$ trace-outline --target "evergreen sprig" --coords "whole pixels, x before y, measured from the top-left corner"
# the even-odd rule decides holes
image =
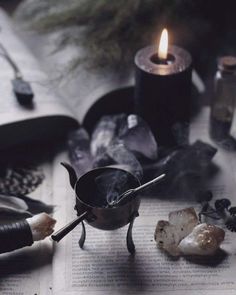
[[[26,0],[19,8],[17,12],[17,18],[29,22],[32,27],[42,32],[60,29],[65,30],[58,45],[58,50],[71,43],[85,48],[86,55],[73,61],[72,65],[75,67],[83,60],[94,67],[103,67],[110,66],[116,69],[121,67],[123,71],[132,64],[134,55],[137,50],[146,45],[152,43],[157,43],[156,39],[164,25],[175,19],[179,21],[186,11],[193,9],[194,1],[178,0],[121,0],[117,1],[103,0],[41,0],[36,1],[32,0]]]

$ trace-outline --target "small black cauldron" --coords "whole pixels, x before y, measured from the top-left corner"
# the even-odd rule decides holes
[[[105,230],[115,230],[129,224],[126,240],[129,253],[134,253],[135,247],[132,238],[132,229],[135,218],[139,215],[138,212],[140,204],[140,198],[137,194],[135,197],[127,199],[127,202],[123,203],[120,205],[112,207],[108,206],[108,199],[106,198],[116,195],[120,195],[129,189],[135,188],[140,186],[140,182],[135,176],[123,169],[112,167],[104,167],[95,169],[88,172],[78,179],[74,170],[68,163],[62,163],[69,173],[70,183],[76,194],[76,202],[75,209],[77,212],[78,217],[70,223],[52,235],[52,239],[58,242],[81,222],[82,226],[82,233],[79,241],[79,245],[82,249],[85,241],[86,235],[84,220],[90,225],[98,229]]]

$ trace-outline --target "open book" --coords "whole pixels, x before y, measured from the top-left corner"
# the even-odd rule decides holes
[[[4,56],[0,54],[1,63],[0,76],[0,136],[1,138],[0,149],[27,142],[46,140],[50,140],[65,135],[70,129],[78,127],[78,124],[83,122],[87,128],[91,127],[101,114],[106,112],[111,113],[118,110],[122,111],[121,105],[124,109],[124,102],[127,111],[132,108],[132,104],[130,90],[124,90],[123,94],[112,93],[112,104],[110,97],[105,95],[118,88],[121,89],[131,84],[131,80],[108,73],[99,76],[90,73],[81,69],[77,78],[70,81],[71,77],[63,79],[64,83],[61,84],[61,75],[63,70],[59,68],[53,68],[53,58],[60,58],[64,68],[67,61],[67,57],[73,56],[73,49],[65,55],[60,56],[49,54],[56,48],[51,48],[52,42],[46,46],[42,46],[40,38],[29,37],[29,46],[33,47],[34,51],[40,51],[40,48],[46,48],[45,52],[38,52],[38,56],[43,55],[42,60],[35,58],[25,44],[25,42],[19,34],[18,26],[14,27],[7,15],[2,11],[0,11],[0,41],[12,59],[17,65],[23,76],[24,80],[30,82],[34,95],[33,104],[32,108],[28,108],[19,104],[13,91],[11,82],[14,78],[14,70]],[[102,97],[101,106],[94,105],[97,100]],[[45,73],[43,69],[45,66],[50,75],[50,79]],[[48,38],[46,42],[51,41]]]
[[[102,231],[85,224],[87,235],[84,248],[80,249],[78,242],[81,232],[81,225],[77,226],[72,232],[57,244],[53,244],[48,238],[29,247],[6,254],[0,255],[0,295],[30,295],[34,294],[53,295],[75,295],[80,294],[103,295],[117,294],[172,295],[235,295],[236,289],[235,273],[236,269],[236,234],[226,231],[226,238],[222,246],[227,255],[221,260],[219,256],[209,260],[200,259],[195,261],[184,257],[177,259],[170,257],[158,249],[154,240],[154,232],[158,220],[167,218],[169,211],[176,210],[192,206],[197,210],[199,209],[196,202],[165,199],[146,195],[142,198],[139,212],[140,216],[135,219],[133,230],[133,238],[136,249],[135,255],[130,255],[126,247],[126,239],[127,226],[114,231]],[[43,167],[47,177],[41,188],[36,193],[35,197],[57,205],[54,217],[57,219],[56,230],[60,228],[75,218],[74,203],[75,205],[74,193],[69,184],[67,172],[60,166],[60,161],[67,161],[66,153],[58,153],[51,163],[45,163]],[[226,153],[220,149],[214,159],[214,164],[219,167],[218,173],[205,185],[213,192],[215,199],[229,197],[233,205],[236,203],[235,181],[236,183],[236,166],[235,153]],[[200,139],[209,142],[207,130],[208,126],[209,110],[207,107],[191,124],[191,142]]]
[[[31,247],[1,256],[0,261],[1,276],[0,281],[0,295],[19,295],[46,294],[65,295],[85,294],[92,295],[124,294],[199,295],[235,295],[236,289],[235,273],[236,269],[236,237],[227,231],[225,243],[221,246],[228,254],[223,261],[210,263],[201,261],[197,262],[182,257],[176,260],[157,249],[154,239],[154,233],[157,221],[161,219],[166,219],[169,211],[193,206],[198,210],[196,202],[163,199],[147,196],[142,199],[139,212],[140,216],[134,221],[133,237],[137,252],[132,256],[128,253],[125,242],[127,227],[122,228],[115,231],[101,231],[86,224],[87,236],[83,250],[79,248],[78,242],[81,231],[81,225],[77,228],[58,244],[54,244],[48,239]],[[97,79],[90,83],[93,76],[88,73],[81,73],[80,77],[62,87],[60,93],[71,107],[74,113],[67,111],[65,106],[57,100],[53,101],[51,96],[45,107],[41,112],[39,117],[60,115],[72,122],[81,121],[86,121],[86,114],[97,98],[112,90],[118,81],[109,75]],[[49,163],[45,163],[44,168],[48,179],[43,184],[36,197],[55,204],[57,208],[55,214],[57,221],[56,229],[60,228],[75,217],[74,204],[74,192],[70,187],[67,174],[58,164],[62,161],[67,161],[66,153],[60,153]],[[215,198],[229,197],[234,205],[236,201],[235,183],[236,179],[236,162],[235,152],[228,153],[220,149],[213,161],[220,168],[215,176],[206,184],[207,188],[212,190]],[[199,138],[209,143],[208,128],[209,109],[206,108],[191,124],[191,143]],[[18,46],[27,53],[24,58],[25,63],[28,62],[28,52],[15,35],[14,39],[17,45],[13,46],[12,50]],[[10,30],[10,23],[4,14],[0,13],[1,25]],[[9,52],[22,66],[19,59],[17,53]],[[13,76],[9,68],[8,80]],[[57,54],[47,58],[49,59],[58,58]],[[37,43],[33,42],[30,46],[37,48]],[[46,78],[46,84],[55,85]],[[28,113],[28,119],[32,119],[32,113]],[[24,76],[28,80],[32,81],[31,76]],[[23,114],[18,120],[24,120]],[[35,59],[31,57],[33,63],[36,64]],[[10,43],[4,46],[11,48]],[[119,85],[125,85],[120,80]],[[38,50],[37,55],[43,54]],[[50,64],[45,62],[50,69]]]

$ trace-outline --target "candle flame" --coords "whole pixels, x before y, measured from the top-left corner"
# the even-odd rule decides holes
[[[166,28],[164,28],[162,32],[159,44],[158,53],[158,57],[161,59],[167,59],[168,49],[168,32]]]

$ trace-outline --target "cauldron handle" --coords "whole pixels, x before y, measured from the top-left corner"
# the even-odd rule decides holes
[[[61,164],[67,171],[69,175],[69,178],[72,189],[76,188],[75,187],[75,185],[77,181],[77,176],[75,171],[73,167],[67,163],[63,162],[61,162]]]
[[[82,221],[85,219],[88,213],[88,211],[86,211],[83,213],[71,222],[59,230],[54,234],[50,237],[55,241],[58,242],[70,232]]]

